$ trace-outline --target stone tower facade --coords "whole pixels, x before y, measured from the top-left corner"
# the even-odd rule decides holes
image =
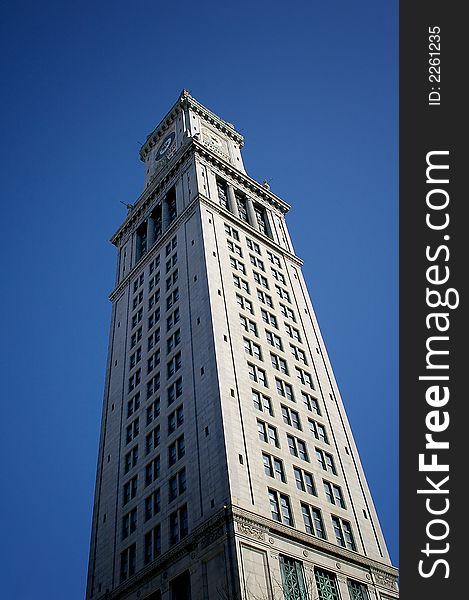
[[[145,189],[112,239],[118,253],[116,286],[110,297],[113,307],[96,485],[86,599],[159,600],[273,600],[279,598],[290,600],[386,600],[397,598],[396,569],[392,567],[373,503],[302,273],[302,261],[294,253],[285,220],[289,205],[246,174],[241,154],[243,139],[232,124],[225,122],[183,91],[173,107],[147,139],[139,155],[145,166]]]

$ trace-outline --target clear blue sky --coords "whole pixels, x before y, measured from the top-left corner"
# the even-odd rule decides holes
[[[115,250],[108,240],[127,213],[120,201],[133,202],[143,189],[143,166],[138,157],[139,146],[184,89],[245,134],[244,160],[249,174],[257,180],[270,179],[272,191],[293,205],[288,221],[297,253],[305,260],[305,274],[394,562],[398,562],[397,535],[397,290],[397,2],[368,0],[324,2],[153,2],[62,2],[2,1],[0,9],[2,218],[0,237],[3,280],[2,307],[2,528],[2,596],[11,600],[79,600],[84,595],[110,311],[108,296],[114,285]]]

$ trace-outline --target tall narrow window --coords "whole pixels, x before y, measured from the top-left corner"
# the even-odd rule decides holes
[[[369,600],[368,590],[366,585],[356,581],[349,579],[347,581],[350,596],[351,600]]]
[[[172,223],[176,218],[177,214],[176,197],[176,193],[174,185],[167,193],[165,200],[167,206],[168,214],[168,224]]]
[[[303,573],[303,567],[301,562],[289,557],[284,556],[280,556],[280,566],[284,596],[285,600],[308,600],[305,585]]]
[[[228,197],[227,186],[226,182],[222,180],[217,178],[217,184],[218,200],[220,205],[224,208],[228,210]]]
[[[335,574],[321,569],[315,568],[315,578],[318,591],[318,596],[319,600],[339,600],[339,596]]]

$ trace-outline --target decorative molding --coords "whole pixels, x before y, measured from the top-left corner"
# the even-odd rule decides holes
[[[236,506],[232,504],[231,509],[233,516],[233,520],[239,520],[241,517],[245,523],[249,523],[255,527],[260,528],[272,534],[277,534],[283,537],[301,545],[305,545],[310,549],[320,551],[334,558],[339,561],[367,567],[374,573],[378,573],[384,582],[385,577],[390,582],[395,582],[397,579],[398,571],[394,567],[379,562],[375,560],[318,538],[272,520],[261,516]]]
[[[233,125],[223,120],[192,97],[187,90],[183,90],[176,102],[166,115],[148,136],[140,151],[140,157],[143,162],[147,155],[159,141],[164,134],[170,127],[179,114],[185,109],[190,109],[217,129],[221,131],[236,142],[241,148],[244,144],[244,139],[242,135],[236,131]]]
[[[397,577],[390,573],[376,568],[372,567],[371,570],[375,583],[380,586],[390,590],[397,591],[398,588],[397,583]]]

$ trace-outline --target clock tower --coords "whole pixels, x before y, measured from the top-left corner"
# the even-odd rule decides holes
[[[117,250],[117,280],[110,297],[112,304],[111,330],[98,461],[86,600],[391,600],[397,598],[396,570],[391,564],[366,479],[302,273],[302,260],[295,254],[285,221],[289,205],[245,172],[241,154],[243,139],[234,126],[215,115],[184,90],[173,107],[149,136],[139,152],[145,167],[144,190],[111,240]]]

